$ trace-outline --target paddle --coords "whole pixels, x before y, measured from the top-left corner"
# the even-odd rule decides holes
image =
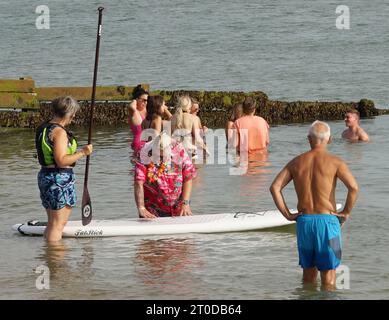
[[[103,7],[99,7],[98,10],[99,14],[98,19],[97,38],[96,45],[95,61],[94,68],[93,85],[91,101],[91,106],[89,123],[88,144],[91,144],[92,129],[93,115],[95,103],[96,84],[97,80],[98,61],[99,55],[100,41],[102,26],[102,13],[104,9]],[[82,217],[82,223],[84,226],[90,223],[92,219],[92,210],[91,201],[87,185],[88,185],[89,165],[90,159],[90,155],[88,155],[86,161],[84,182],[84,186],[82,200],[82,211],[81,209]]]

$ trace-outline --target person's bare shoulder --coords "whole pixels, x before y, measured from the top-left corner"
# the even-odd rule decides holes
[[[153,119],[151,127],[155,129],[158,128],[162,126],[162,117],[159,116]]]
[[[363,128],[359,127],[358,132],[358,139],[365,142],[368,142],[370,139],[368,135]]]
[[[333,154],[329,153],[327,153],[326,158],[327,156],[326,163],[329,165],[333,165],[337,167],[338,167],[345,163],[345,161],[339,157]]]
[[[67,133],[66,132],[62,127],[57,126],[52,129],[52,130],[49,137],[50,137],[51,140],[55,140],[55,139],[67,137]]]
[[[291,160],[292,163],[292,161],[294,162],[298,162],[303,161],[308,157],[309,157],[312,152],[311,151],[307,151],[303,153],[302,153]]]
[[[291,169],[297,166],[302,163],[306,162],[306,158],[309,157],[309,151],[304,153],[303,153],[297,156],[291,160],[289,162],[286,166],[287,168]]]
[[[200,118],[196,115],[191,115],[193,116],[193,120],[196,125],[199,125],[201,122]]]

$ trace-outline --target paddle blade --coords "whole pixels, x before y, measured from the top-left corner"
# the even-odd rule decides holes
[[[82,223],[84,226],[89,224],[91,222],[92,218],[92,209],[91,202],[89,194],[87,187],[84,187],[83,195],[82,200]]]

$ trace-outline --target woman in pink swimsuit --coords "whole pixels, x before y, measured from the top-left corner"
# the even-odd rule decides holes
[[[142,127],[141,125],[143,121],[146,117],[147,112],[146,108],[147,104],[147,101],[149,93],[139,85],[133,91],[133,100],[130,105],[129,112],[129,120],[130,128],[133,134],[133,141],[131,147],[135,153],[138,153],[142,145],[141,140]]]

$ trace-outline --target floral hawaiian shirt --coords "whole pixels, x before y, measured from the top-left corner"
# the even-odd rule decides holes
[[[164,162],[144,164],[140,161],[136,161],[135,172],[135,181],[143,182],[144,190],[144,196],[145,206],[147,210],[157,216],[174,216],[179,214],[182,204],[182,189],[185,182],[195,178],[196,174],[196,169],[182,144],[176,143],[172,145],[171,154],[171,160],[169,164]]]

